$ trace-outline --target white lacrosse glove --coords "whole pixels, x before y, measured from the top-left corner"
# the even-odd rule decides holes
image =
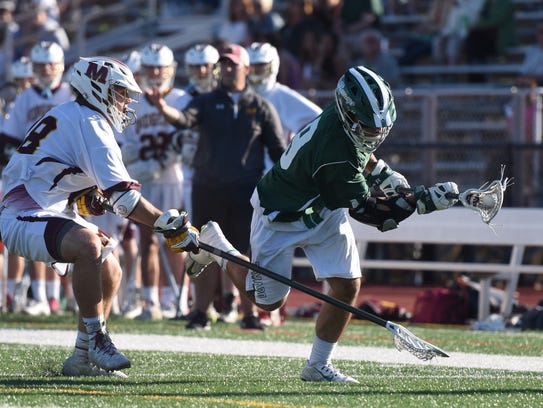
[[[160,233],[164,236],[166,243],[172,252],[177,253],[188,251],[195,253],[199,253],[199,233],[198,229],[192,226],[188,219],[188,215],[186,211],[181,211],[181,213],[175,209],[166,210],[161,216],[158,217],[153,226],[155,231]]]
[[[140,149],[138,145],[133,143],[123,143],[121,147],[122,158],[125,165],[131,164],[140,159]]]
[[[383,160],[379,159],[371,173],[365,177],[369,186],[382,191],[387,197],[390,197],[398,195],[397,188],[401,187],[406,189],[410,189],[409,183],[403,175],[391,169]]]
[[[419,186],[415,187],[414,191],[417,207],[417,212],[420,214],[427,214],[437,210],[442,210],[452,207],[458,200],[458,196],[459,192],[457,184],[453,182],[447,182],[443,183],[438,183],[434,186],[425,189],[424,186]],[[450,193],[454,195],[454,197],[447,197]]]
[[[131,177],[140,182],[150,181],[159,178],[161,170],[161,164],[156,160],[152,159],[150,160],[140,160],[126,166],[128,172]]]

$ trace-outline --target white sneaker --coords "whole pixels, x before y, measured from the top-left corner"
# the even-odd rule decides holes
[[[305,381],[318,382],[335,382],[358,383],[357,380],[349,376],[343,374],[338,370],[334,368],[331,364],[318,363],[313,365],[309,365],[309,361],[302,371],[301,375],[301,379]]]
[[[210,221],[203,226],[202,226],[199,237],[200,241],[226,252],[236,255],[240,253],[227,239],[217,223],[213,221]],[[198,254],[195,254],[189,251],[186,261],[186,269],[187,273],[190,277],[194,278],[200,275],[206,266],[213,262],[217,262],[223,270],[226,266],[227,260],[219,256],[203,250],[200,250]]]
[[[62,375],[75,377],[82,376],[109,376],[123,378],[129,377],[124,373],[120,371],[107,371],[94,366],[88,361],[88,355],[83,355],[77,354],[75,352],[65,360],[61,371]]]
[[[166,319],[172,319],[176,317],[177,313],[177,308],[175,304],[173,303],[169,303],[167,304],[162,304],[161,309],[162,317]]]
[[[51,312],[49,304],[47,301],[42,301],[30,300],[27,306],[23,309],[23,313],[28,315],[35,316],[43,315],[44,316],[50,316]]]
[[[152,320],[156,321],[161,320],[163,319],[163,315],[161,310],[160,307],[156,306],[151,306],[153,307],[143,307],[142,311],[139,315],[135,317],[135,320]]]
[[[130,367],[131,363],[129,359],[116,348],[107,332],[99,331],[89,339],[89,350],[88,354],[89,362],[107,371],[112,371]]]
[[[142,313],[143,309],[142,305],[141,292],[141,288],[131,287],[123,300],[123,304],[121,308],[122,316],[128,319],[134,319]]]

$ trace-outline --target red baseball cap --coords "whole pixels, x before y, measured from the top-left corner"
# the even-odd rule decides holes
[[[219,61],[226,59],[230,60],[236,65],[250,66],[250,62],[249,55],[245,48],[237,44],[231,44],[223,49],[220,55]]]

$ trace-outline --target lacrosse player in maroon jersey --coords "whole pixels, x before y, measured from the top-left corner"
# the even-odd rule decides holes
[[[173,134],[177,128],[168,123],[156,107],[143,97],[138,107],[138,117],[134,126],[125,131],[123,147],[123,159],[130,175],[141,183],[143,195],[158,208],[184,208],[183,183],[183,175],[179,155],[168,149]],[[165,279],[161,289],[161,268],[168,268],[178,283],[184,272],[184,254],[175,254],[165,251],[168,264],[161,267],[160,251],[166,246],[149,228],[139,228],[143,300],[144,306],[141,314],[135,318],[158,320],[163,319],[163,313],[168,317],[175,317],[177,309],[175,292]],[[179,109],[183,108],[191,97],[182,90],[174,87],[174,83],[177,64],[171,49],[165,45],[154,43],[144,47],[141,52],[139,80],[142,90],[157,90],[169,105]]]
[[[64,72],[64,50],[55,42],[42,41],[33,46],[30,53],[34,79],[34,84],[22,92],[15,100],[9,115],[4,121],[0,137],[0,141],[3,145],[4,155],[7,159],[13,150],[23,139],[26,132],[34,122],[46,112],[53,107],[73,99],[73,95],[69,85],[61,80]],[[30,271],[32,291],[34,299],[30,300],[27,305],[12,304],[12,310],[19,311],[32,315],[48,315],[52,313],[61,313],[60,298],[60,279],[51,268],[46,268],[45,264],[37,262],[30,262]],[[20,286],[23,276],[25,264],[25,260],[10,253],[9,258],[8,274],[11,285]]]
[[[188,249],[198,251],[198,231],[189,225],[187,213],[173,209],[161,212],[140,194],[140,184],[129,175],[122,161],[122,156],[113,131],[121,132],[130,124],[135,122],[134,102],[139,100],[141,90],[127,66],[114,59],[103,57],[82,58],[74,65],[69,82],[76,95],[76,99],[53,108],[47,112],[30,128],[3,172],[5,196],[0,204],[0,226],[3,242],[10,252],[30,260],[52,263],[73,263],[73,289],[79,308],[78,332],[73,354],[64,361],[62,373],[71,376],[112,375],[126,376],[118,371],[132,366],[130,360],[116,348],[105,328],[112,301],[121,283],[122,271],[116,258],[112,255],[109,237],[80,215],[101,215],[107,209],[164,234],[169,247],[174,253]]]

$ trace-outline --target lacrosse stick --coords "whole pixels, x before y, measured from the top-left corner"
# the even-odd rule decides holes
[[[202,249],[275,280],[323,301],[347,311],[360,318],[365,319],[389,330],[393,335],[393,341],[398,351],[406,350],[418,358],[425,361],[431,360],[435,357],[450,357],[444,351],[433,345],[419,338],[404,327],[398,324],[383,319],[375,315],[350,305],[283,276],[214,247],[200,241],[199,246]],[[114,211],[108,202],[103,202],[103,207],[108,211]]]
[[[497,214],[501,208],[503,203],[505,189],[512,184],[512,179],[504,177],[505,166],[501,165],[501,175],[500,179],[485,183],[479,188],[471,188],[459,194],[447,193],[445,196],[450,199],[458,199],[463,206],[479,213],[484,223],[489,224]],[[413,189],[404,188],[398,187],[397,192],[401,194],[406,194],[413,193]]]
[[[425,361],[433,359],[435,357],[450,357],[444,351],[433,345],[419,338],[404,327],[395,323],[385,320],[375,315],[350,305],[283,276],[214,247],[200,241],[199,246],[202,249],[275,280],[337,307],[345,310],[360,318],[364,319],[383,327],[390,331],[393,335],[393,339],[395,346],[399,351],[406,350],[418,358]]]

